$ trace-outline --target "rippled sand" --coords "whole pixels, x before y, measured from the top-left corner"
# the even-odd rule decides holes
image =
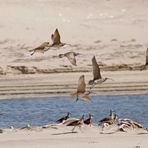
[[[0,79],[1,83],[0,84],[0,97],[1,99],[10,98],[16,98],[45,97],[62,95],[63,96],[71,96],[72,93],[76,91],[77,87],[78,79],[80,75],[85,74],[86,78],[86,84],[91,78],[92,80],[92,72],[78,73],[74,72],[76,73],[69,73],[47,74],[25,75],[13,75],[1,76]],[[148,71],[117,71],[115,72],[104,72],[101,74],[105,77],[109,77],[113,79],[114,80],[109,80],[104,83],[100,85],[99,84],[94,87],[90,96],[93,95],[111,95],[132,94],[144,94],[148,93]],[[89,90],[89,86],[87,85],[87,90]]]
[[[72,127],[65,127],[61,125],[62,126],[53,126],[46,129],[36,128],[29,130],[26,129],[22,130],[7,129],[4,133],[0,135],[0,144],[2,148],[13,148],[11,147],[18,148],[24,148],[28,147],[33,148],[39,148],[41,147],[46,148],[53,147],[51,148],[56,148],[60,147],[62,148],[69,147],[76,148],[74,147],[83,148],[81,147],[92,148],[90,147],[97,148],[99,147],[104,148],[110,148],[108,147],[115,148],[123,148],[127,147],[132,148],[147,148],[148,142],[147,140],[148,136],[147,132],[142,130],[136,131],[126,132],[128,133],[120,132],[106,132],[102,134],[100,133],[100,129],[96,126],[83,126],[80,131],[77,127],[74,133],[71,132]]]

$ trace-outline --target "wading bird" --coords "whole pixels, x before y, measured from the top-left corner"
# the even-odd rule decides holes
[[[134,129],[142,129],[146,130],[144,127],[144,126],[137,122],[130,119],[119,119],[119,125],[118,123],[119,128],[119,132],[120,131],[126,132],[127,130]]]
[[[102,130],[107,126],[109,126],[115,124],[117,125],[118,123],[118,118],[116,114],[114,113],[113,112],[111,109],[109,115],[100,120],[98,125],[100,126],[101,125],[102,126]]]
[[[90,113],[88,118],[84,120],[84,124],[89,125],[91,126],[92,122],[92,115]]]
[[[84,115],[82,115],[82,117],[78,120],[76,120],[66,125],[69,126],[74,126],[74,129],[73,127],[72,132],[74,132],[74,130],[76,127],[80,127],[78,128],[81,129],[81,125],[82,126],[84,122],[83,123],[84,119]]]
[[[66,121],[70,116],[70,113],[68,111],[67,115],[66,115],[62,117],[56,121],[58,123],[62,123]]]

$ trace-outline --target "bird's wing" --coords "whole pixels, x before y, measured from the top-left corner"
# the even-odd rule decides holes
[[[63,121],[63,117],[59,119],[55,122],[59,123]]]
[[[60,35],[58,29],[56,29],[52,37],[53,45],[57,45],[61,43],[60,39]]]
[[[95,57],[95,55],[92,59],[93,73],[94,80],[101,79],[101,75],[99,65],[98,65]]]
[[[46,47],[47,47],[47,43],[45,42],[43,43],[39,46],[34,49],[34,50],[43,49]]]
[[[72,65],[76,66],[76,59],[73,53],[69,53],[67,54],[66,55],[66,56]]]
[[[63,124],[68,125],[75,121],[76,121],[80,120],[76,118],[70,118],[66,120],[66,122],[65,120]]]
[[[86,86],[84,76],[80,76],[78,83],[77,92],[80,93],[84,93],[86,88]]]

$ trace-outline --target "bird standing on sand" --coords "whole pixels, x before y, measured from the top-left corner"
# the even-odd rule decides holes
[[[29,124],[26,125],[20,128],[21,130],[24,129],[31,130],[32,128],[33,127]]]
[[[92,115],[90,113],[88,118],[84,120],[84,124],[89,125],[91,126],[92,122]]]
[[[70,114],[68,111],[67,115],[66,115],[62,117],[55,122],[59,123],[63,123],[64,122],[69,118]]]
[[[74,130],[76,127],[80,127],[78,128],[81,129],[81,125],[82,126],[84,122],[83,123],[84,119],[84,115],[82,115],[82,117],[78,120],[76,120],[66,125],[69,126],[74,126],[74,129],[73,127],[72,132],[74,132]]]
[[[61,37],[57,28],[56,29],[54,33],[54,34],[51,35],[51,39],[53,43],[52,43],[51,47],[54,46],[64,46],[65,44],[61,42]]]
[[[90,85],[92,85],[91,90],[96,84],[100,84],[104,82],[108,79],[111,79],[109,78],[102,78],[100,71],[99,65],[98,65],[95,57],[95,55],[92,59],[93,74],[93,80],[91,80],[87,83]]]
[[[118,119],[116,114],[112,112],[114,111],[110,110],[110,114],[102,119],[100,120],[98,125],[101,125],[102,127],[102,131],[103,129],[103,128],[109,125],[116,124],[118,124]]]
[[[83,99],[84,100],[86,101],[90,99],[89,97],[89,93],[91,92],[87,92],[86,94],[86,88],[85,77],[86,76],[82,75],[79,77],[77,91],[72,95],[78,97],[76,98],[76,102],[77,101],[80,99],[78,98],[80,95]]]
[[[144,129],[145,130],[144,126],[137,122],[130,119],[119,119],[119,125],[118,123],[119,129],[117,130],[125,132],[130,129]]]
[[[78,53],[72,52],[68,52],[64,54],[59,54],[59,58],[67,57],[71,64],[75,66],[77,66],[76,61],[75,55],[76,56],[80,54]]]
[[[39,52],[44,53],[46,50],[45,51],[46,47],[49,47],[49,42],[45,42],[43,43],[39,46],[38,47],[28,51],[32,52],[31,54],[32,56],[35,52]]]

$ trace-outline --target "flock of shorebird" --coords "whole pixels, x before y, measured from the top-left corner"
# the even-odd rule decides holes
[[[82,100],[90,100],[89,95],[91,93],[91,89],[97,84],[101,84],[107,80],[109,79],[113,80],[110,78],[103,78],[100,72],[100,69],[96,59],[94,55],[92,58],[93,79],[89,80],[88,85],[90,86],[89,91],[86,91],[86,89],[85,76],[83,75],[80,76],[78,82],[78,84],[76,92],[71,95],[76,96],[76,101],[78,101],[80,96]],[[99,121],[98,126],[102,128],[102,133],[106,127],[107,128],[108,128],[116,126],[117,127],[115,131],[127,132],[130,129],[143,129],[147,131],[148,133],[148,130],[144,128],[144,126],[130,119],[123,119],[119,118],[117,114],[111,110],[110,111],[109,115],[103,118]],[[73,133],[76,127],[79,127],[80,130],[83,125],[87,125],[91,126],[93,124],[92,119],[92,115],[90,114],[89,113],[88,118],[85,119],[83,114],[80,119],[70,117],[71,113],[68,112],[67,115],[65,115],[57,120],[56,123],[58,124],[62,124],[66,126],[73,126],[72,131]],[[52,43],[50,46],[49,42],[45,42],[36,48],[35,48],[29,51],[32,52],[31,55],[34,55],[35,52],[39,52],[43,53],[50,49],[52,47],[58,47],[58,48],[63,46],[67,44],[66,43],[62,43],[61,40],[61,38],[58,29],[56,29],[54,33],[51,36]],[[70,52],[66,52],[68,53],[60,54],[59,53],[59,58],[67,57],[67,58],[70,62],[72,65],[77,66],[76,61],[76,56],[80,55],[80,53]],[[25,129],[30,130],[32,129],[32,126],[28,124],[29,125],[24,126],[20,128],[21,130]],[[148,64],[148,49],[147,47],[146,56],[146,61],[145,66],[147,66]],[[51,127],[51,125],[43,125],[42,128],[46,128]],[[2,133],[4,131],[0,129],[0,133]],[[12,126],[11,129],[14,129]]]
[[[116,127],[114,132],[119,132],[117,131],[126,132],[132,129],[142,129],[146,131],[148,131],[144,126],[137,122],[130,119],[125,119],[119,118],[117,114],[111,110],[110,111],[109,115],[108,115],[100,120],[98,123],[98,126],[101,127],[102,130],[101,131],[103,134],[104,129],[108,129],[114,127]],[[88,118],[84,119],[84,114],[80,119],[72,118],[70,117],[70,113],[68,111],[67,115],[64,116],[58,119],[56,122],[67,126],[73,126],[72,132],[74,132],[74,130],[77,126],[80,130],[83,125],[87,125],[92,126],[93,124],[92,119],[92,115],[90,114],[89,113]]]
[[[110,78],[102,78],[100,71],[100,69],[95,57],[94,55],[92,59],[93,78],[93,79],[88,82],[88,84],[90,87],[90,88],[87,92],[86,89],[85,76],[83,75],[80,76],[78,82],[77,91],[71,95],[76,97],[76,101],[80,100],[79,99],[80,96],[82,98],[80,99],[86,100],[84,101],[90,100],[89,94],[93,91],[90,90],[97,84],[100,84],[104,82],[109,79],[114,80]],[[59,32],[57,28],[54,33],[51,36],[52,44],[48,43],[50,42],[45,42],[43,43],[39,46],[38,47],[31,50],[30,51],[32,56],[35,52],[41,52],[43,53],[48,50],[52,47],[61,47],[65,45],[69,45],[70,44],[62,43],[61,41],[61,37]],[[80,55],[80,53],[76,53],[72,51],[63,54],[59,54],[58,57],[61,58],[65,57],[69,60],[72,65],[77,66],[76,60],[76,56]],[[146,61],[145,65],[148,65],[148,49],[147,47],[146,56]]]
[[[88,84],[90,87],[89,91],[86,91],[86,89],[85,76],[83,75],[80,76],[78,82],[78,84],[76,92],[72,94],[72,95],[76,97],[76,101],[78,101],[80,96],[82,100],[90,100],[89,95],[91,93],[91,89],[97,84],[100,84],[104,82],[108,79],[111,79],[109,78],[103,78],[101,75],[99,66],[95,57],[94,55],[92,58],[93,79],[89,80]],[[144,126],[132,120],[128,119],[120,119],[117,115],[116,113],[115,113],[111,110],[108,116],[107,116],[100,120],[98,125],[102,127],[102,130],[107,127],[115,125],[118,127],[117,130],[117,131],[121,131],[126,132],[127,129],[144,129]],[[74,118],[70,118],[70,113],[68,112],[67,114],[56,121],[58,123],[63,124],[67,126],[73,126],[72,132],[74,132],[75,128],[77,127],[82,128],[80,127],[84,124],[92,126],[92,117],[91,113],[87,119],[84,119],[84,115],[79,119]],[[65,45],[66,45],[66,43],[62,43],[61,40],[61,38],[58,29],[56,29],[54,33],[51,36],[52,43],[50,46],[49,42],[45,42],[38,47],[31,50],[30,51],[32,56],[35,52],[41,52],[43,53],[48,50],[52,47],[61,47]],[[80,55],[80,53],[70,52],[66,52],[68,53],[60,54],[59,53],[59,58],[67,57],[67,58],[70,62],[72,65],[77,66],[76,61],[76,56]],[[147,48],[146,55],[146,64],[144,65],[148,65],[148,50]],[[24,128],[30,129],[30,127],[29,125],[26,127]],[[43,128],[46,128],[46,126],[43,126]]]
[[[77,91],[71,95],[76,97],[76,101],[78,101],[80,96],[84,101],[90,100],[89,94],[91,93],[91,89],[97,84],[100,84],[104,82],[108,79],[109,79],[113,80],[110,78],[102,78],[100,71],[100,69],[95,57],[96,56],[93,56],[92,61],[93,75],[93,79],[88,82],[88,84],[90,87],[90,88],[87,92],[86,89],[85,76],[83,75],[80,76],[78,82]],[[39,52],[43,53],[48,50],[52,47],[58,47],[58,48],[63,46],[67,44],[61,42],[61,37],[59,32],[57,28],[54,33],[51,36],[52,44],[49,44],[49,42],[45,42],[36,48],[28,51],[32,52],[31,54],[32,56],[35,52]],[[77,66],[76,60],[76,56],[80,55],[80,53],[76,53],[72,51],[63,54],[59,54],[58,57],[61,58],[65,57],[69,60],[72,65]]]
[[[143,133],[148,134],[148,129],[146,128],[141,124],[137,122],[130,119],[124,118],[126,119],[119,118],[119,117],[114,111],[110,110],[109,114],[101,119],[102,120],[99,120],[97,125],[98,129],[102,134],[104,133],[108,133],[125,132],[130,132],[131,130],[136,131],[140,133]],[[84,115],[82,115],[82,117],[80,119],[72,117],[71,118],[71,113],[68,112],[67,114],[61,117],[57,120],[56,121],[55,120],[56,124],[47,124],[37,128],[34,127],[29,124],[26,125],[19,128],[20,129],[15,129],[13,126],[9,127],[13,130],[30,130],[45,129],[50,128],[57,129],[61,126],[60,125],[67,127],[72,127],[71,131],[72,133],[76,133],[77,132],[76,128],[78,128],[81,132],[83,127],[87,127],[96,126],[92,119],[93,116],[90,113],[86,119]],[[1,130],[1,134],[3,131],[4,130]]]

